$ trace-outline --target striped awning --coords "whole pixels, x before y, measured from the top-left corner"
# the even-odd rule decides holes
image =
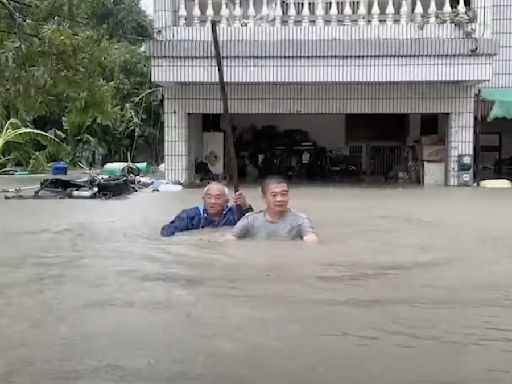
[[[488,120],[493,120],[502,118],[507,119],[512,119],[512,88],[485,88],[481,90],[481,94],[482,98],[495,102],[489,115]]]

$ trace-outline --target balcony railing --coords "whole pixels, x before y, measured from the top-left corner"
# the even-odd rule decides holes
[[[178,26],[206,26],[211,24],[212,20],[216,21],[222,26],[245,27],[262,26],[318,26],[400,24],[414,23],[419,25],[428,24],[443,24],[449,22],[460,24],[472,23],[476,21],[476,14],[468,5],[468,0],[335,0],[216,0],[194,0],[188,3],[184,0],[178,0],[177,21]]]

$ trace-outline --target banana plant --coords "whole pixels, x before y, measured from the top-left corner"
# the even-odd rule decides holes
[[[15,119],[9,119],[0,131],[0,163],[4,163],[10,159],[17,157],[16,154],[21,152],[34,154],[36,152],[31,145],[34,141],[44,145],[57,147],[61,146],[60,141],[53,136],[45,132],[23,126],[21,122]]]

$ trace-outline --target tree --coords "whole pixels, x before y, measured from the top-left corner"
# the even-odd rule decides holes
[[[93,20],[96,26],[104,29],[105,33],[112,39],[125,40],[135,44],[139,43],[141,39],[150,39],[152,36],[152,26],[145,12],[141,10],[140,4],[140,0],[102,0],[98,6]]]
[[[25,1],[2,0],[10,4],[22,22],[21,39],[12,15],[0,8],[0,66],[3,70],[0,74],[0,108],[8,118],[15,118],[42,131],[51,132],[59,137],[76,157],[87,156],[97,150],[108,151],[113,158],[132,153],[133,142],[145,139],[139,135],[151,135],[160,128],[151,126],[155,120],[153,116],[161,113],[160,103],[152,103],[154,95],[148,94],[136,103],[137,98],[152,88],[149,78],[149,61],[142,49],[142,42],[151,36],[151,24],[145,13],[138,6],[139,0],[34,0],[29,3]]]

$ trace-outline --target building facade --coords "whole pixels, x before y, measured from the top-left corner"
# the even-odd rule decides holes
[[[422,115],[441,115],[447,154],[445,164],[445,183],[452,186],[473,184],[472,173],[461,170],[460,161],[463,156],[472,156],[474,148],[475,95],[482,86],[505,87],[512,83],[512,74],[509,66],[512,53],[510,34],[512,4],[507,0],[357,0],[344,1],[314,0],[155,0],[155,37],[148,48],[152,61],[152,80],[164,88],[165,132],[165,159],[166,175],[169,180],[187,181],[193,176],[195,160],[202,157],[202,115],[223,113],[212,39],[211,20],[217,21],[230,109],[241,125],[243,121],[271,121],[279,115],[281,119],[314,116],[320,121],[328,117],[340,122],[331,134],[321,133],[328,144],[340,136],[340,144],[347,144],[343,137],[348,115],[404,114],[408,116],[409,138],[419,135],[418,125]],[[310,133],[323,129],[313,124],[309,128]]]

